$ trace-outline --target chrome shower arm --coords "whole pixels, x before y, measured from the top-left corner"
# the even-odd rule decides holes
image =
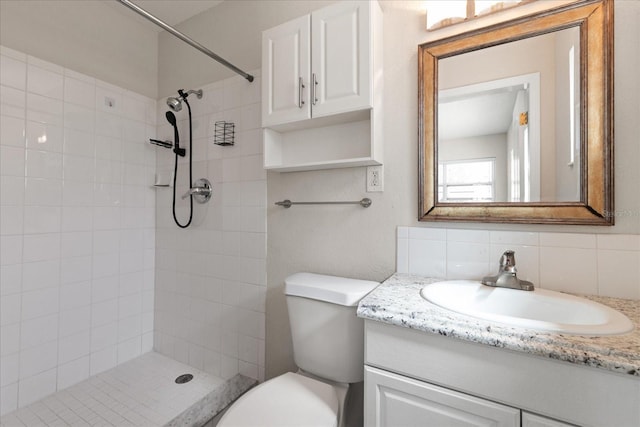
[[[117,0],[117,1],[165,30],[201,52],[242,76],[250,82],[253,82],[254,78],[253,76],[243,71],[194,40],[182,33],[178,31],[166,23],[140,7],[128,0]]]

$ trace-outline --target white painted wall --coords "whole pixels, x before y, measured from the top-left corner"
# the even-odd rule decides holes
[[[2,47],[0,58],[1,113],[0,118],[0,245],[0,380],[0,407],[3,414],[106,370],[150,350],[153,342],[155,192],[151,189],[155,167],[155,152],[145,139],[155,134],[155,100],[14,50]],[[105,105],[105,97],[115,102],[112,107]]]
[[[152,98],[157,98],[158,34],[153,24],[144,22],[135,13],[113,1],[41,0],[1,0],[0,5],[0,44],[94,77]]]

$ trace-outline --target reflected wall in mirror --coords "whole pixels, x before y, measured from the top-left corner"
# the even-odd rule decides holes
[[[443,220],[611,225],[613,204],[612,165],[612,94],[613,6],[609,0],[575,2],[564,7],[419,46],[420,128],[420,220]]]

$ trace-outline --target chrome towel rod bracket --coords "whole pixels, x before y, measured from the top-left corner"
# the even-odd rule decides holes
[[[140,15],[196,49],[220,63],[243,77],[250,82],[253,82],[254,76],[250,75],[213,52],[209,49],[174,28],[150,13],[128,0],[116,0],[121,4],[127,7]]]
[[[292,205],[316,205],[323,204],[334,205],[357,204],[367,209],[372,204],[372,200],[368,198],[364,198],[358,201],[335,201],[313,202],[293,202],[287,199],[279,202],[275,202],[275,205],[282,206],[289,209]]]

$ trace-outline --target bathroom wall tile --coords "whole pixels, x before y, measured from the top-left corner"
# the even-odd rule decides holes
[[[61,100],[50,98],[32,93],[27,93],[27,113],[26,118],[30,121],[39,122],[61,127],[64,125],[63,104]]]
[[[598,282],[598,295],[631,299],[640,299],[640,251],[616,250],[604,249],[598,251],[597,260]],[[616,242],[610,241],[606,243],[613,245],[617,243],[621,246],[628,247],[627,245],[636,243],[623,238],[621,242]]]
[[[24,211],[24,234],[49,233],[59,232],[61,225],[61,208],[53,206],[25,206]],[[59,252],[59,246],[54,250]],[[29,258],[25,257],[25,261]],[[41,259],[48,259],[46,258],[38,258]]]
[[[58,344],[58,364],[62,365],[78,358],[89,355],[90,351],[90,332],[88,329],[79,333],[67,336],[61,339]],[[87,360],[87,373],[88,371],[88,358]]]
[[[93,108],[95,104],[95,84],[86,81],[80,80],[68,76],[64,78],[64,98],[65,102],[76,104],[89,108]]]
[[[96,111],[95,118],[95,131],[97,135],[114,138],[122,138],[122,122],[120,118],[112,114],[104,112]]]
[[[67,78],[75,79],[88,84],[95,85],[96,81],[96,79],[95,78],[85,74],[83,74],[73,70],[65,68],[63,72],[64,76]]]
[[[3,177],[8,176],[12,176],[23,177],[25,172],[25,150],[21,147],[14,147],[6,145],[2,145],[0,148],[0,173]],[[4,195],[2,195],[2,199],[4,200]]]
[[[493,244],[508,244],[526,246],[538,246],[538,233],[534,232],[503,231],[492,230],[488,233],[490,233],[490,242]]]
[[[20,293],[22,289],[22,264],[15,264],[13,265],[4,265],[0,267],[0,295],[2,296]]]
[[[80,206],[64,206],[62,210],[61,231],[65,232],[84,231],[88,231],[92,230],[93,224],[93,208]]]
[[[116,366],[117,362],[117,350],[116,346],[110,346],[91,353],[90,358],[90,375],[95,375],[99,373],[103,372]]]
[[[472,243],[485,244],[489,242],[489,231],[483,230],[473,230],[451,229],[447,229],[447,242],[468,242]]]
[[[17,89],[7,86],[0,85],[0,115],[3,116],[25,119],[26,115],[26,93],[22,90]]]
[[[590,249],[559,247],[540,247],[540,286],[547,289],[585,294],[597,294],[598,290],[597,281],[597,254],[595,249]]]
[[[94,160],[85,157],[68,154],[63,154],[64,170],[63,169],[64,176],[64,180],[72,180],[84,182],[93,182],[95,175],[97,172],[97,165],[92,161]]]
[[[90,182],[77,181],[71,180],[62,180],[62,205],[66,207],[88,207],[93,205],[94,201],[94,184]]]
[[[0,56],[0,84],[23,90],[26,90],[26,84],[27,66],[24,60],[20,60],[4,55]]]
[[[408,262],[408,273],[427,275],[431,277],[445,277],[446,273],[447,245],[445,241],[428,240],[408,239],[408,246],[409,255]]]
[[[20,406],[25,406],[38,400],[56,391],[57,369],[53,368],[33,376],[21,380],[20,383],[18,399],[20,403]]]
[[[22,270],[22,290],[26,292],[41,289],[55,287],[59,286],[60,282],[60,264],[59,259],[55,259],[51,260],[48,260],[21,264]]]
[[[117,335],[118,331],[117,322],[113,322],[104,325],[95,327],[91,329],[91,351],[92,353],[110,346],[115,346],[117,343]]]
[[[91,326],[94,327],[103,326],[108,324],[112,324],[118,320],[118,302],[117,298],[101,300],[96,299],[97,302],[92,303],[91,310]]]
[[[61,338],[80,333],[89,329],[92,316],[91,307],[87,306],[82,306],[77,308],[61,311],[59,316],[60,322],[59,335]]]
[[[92,274],[92,259],[91,255],[86,257],[81,257],[65,258],[61,259],[60,280],[61,284],[65,284],[90,281]]]
[[[57,375],[57,389],[59,390],[67,388],[88,378],[90,373],[90,356],[86,356],[58,366]]]
[[[21,206],[2,206],[0,209],[0,235],[21,235],[24,231],[24,208]]]
[[[62,66],[56,64],[27,54],[27,63],[31,66],[35,66],[48,71],[58,74],[63,74],[64,70]]]
[[[14,353],[0,358],[0,386],[4,392],[4,387],[17,382],[19,379],[19,353]]]
[[[65,284],[60,287],[60,310],[64,311],[91,305],[91,281],[85,281],[76,283]]]
[[[33,150],[26,150],[26,176],[38,178],[49,178],[62,179],[62,168],[63,164],[62,159],[62,155],[58,153]]]
[[[596,236],[597,240],[597,246],[599,250],[613,250],[636,251],[640,251],[640,234],[600,234]]]
[[[18,397],[18,382],[13,383],[4,387],[0,388],[0,396],[2,396],[2,399],[0,399],[0,414],[7,414],[17,409]]]
[[[15,264],[22,262],[23,258],[23,240],[22,236],[0,236],[0,266]]]
[[[31,262],[56,259],[59,259],[60,239],[60,233],[50,233],[48,234],[43,234],[25,235],[23,238],[23,262]]]
[[[21,327],[20,323],[13,323],[0,327],[0,356],[5,356],[19,352],[20,348],[20,331]]]
[[[447,240],[446,229],[426,228],[422,228],[412,227],[408,229],[408,238],[411,239],[432,240],[445,241]]]
[[[35,150],[55,152],[62,152],[63,146],[63,128],[56,125],[31,121],[27,121],[26,128],[26,146],[28,149]]]
[[[27,68],[27,90],[32,93],[34,93],[52,98],[59,99],[63,99],[63,92],[64,82],[63,77],[60,73],[52,71],[29,64]]]
[[[5,206],[20,206],[24,204],[25,191],[24,187],[25,183],[24,177],[12,176],[0,176],[0,205]]]
[[[92,254],[93,238],[93,234],[90,232],[66,232],[61,234],[61,247],[60,254],[61,258],[65,258],[79,256],[88,256]]]
[[[119,342],[117,347],[118,351],[118,363],[123,363],[136,357],[141,355],[141,337],[139,336],[120,343]]]
[[[93,157],[95,153],[95,146],[93,133],[67,128],[64,133],[64,143],[63,152],[67,154],[86,157]]]
[[[20,356],[20,379],[28,378],[54,368],[57,363],[57,348],[58,344],[56,340],[21,351]]]
[[[539,233],[539,245],[547,247],[557,247],[576,248],[591,249],[596,247],[596,236],[592,234],[564,233]]]
[[[97,118],[94,110],[78,105],[68,103],[64,103],[64,127],[67,129],[71,129],[91,133],[95,132]]]
[[[61,206],[62,202],[62,181],[58,179],[48,179],[27,177],[25,180],[24,195],[24,204],[28,206]]]
[[[0,301],[0,326],[5,326],[17,323],[21,320],[21,304],[22,294],[13,294],[11,295],[5,295]]]
[[[4,115],[0,117],[0,122],[3,126],[0,126],[0,144],[7,146],[11,146],[21,148],[25,148],[25,135],[26,123],[24,119]]]
[[[448,241],[446,251],[446,277],[449,279],[480,279],[492,271],[489,260],[489,243],[475,243],[452,241]],[[481,233],[470,233],[472,234],[457,235],[453,238],[476,239],[481,240]],[[448,230],[448,238],[450,230]]]
[[[58,334],[58,313],[33,319],[22,322],[20,333],[20,349],[22,350],[27,349],[57,340]]]

